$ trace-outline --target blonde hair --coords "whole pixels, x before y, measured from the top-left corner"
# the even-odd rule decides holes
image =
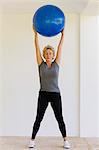
[[[53,58],[55,56],[55,52],[53,47],[49,45],[48,45],[44,47],[43,52],[43,57],[46,58],[44,56],[47,49],[50,49],[53,53]]]

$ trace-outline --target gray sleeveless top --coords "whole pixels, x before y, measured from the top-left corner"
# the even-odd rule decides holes
[[[59,94],[60,90],[58,86],[58,81],[59,69],[59,65],[54,61],[52,62],[52,66],[49,68],[46,63],[47,62],[42,61],[42,63],[38,66],[39,70],[40,85],[40,91],[56,92],[58,92]]]

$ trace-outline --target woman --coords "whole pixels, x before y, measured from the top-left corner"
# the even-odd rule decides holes
[[[29,148],[31,148],[35,147],[35,138],[40,126],[40,124],[42,120],[47,107],[49,102],[50,102],[52,108],[54,112],[56,120],[57,120],[60,131],[64,140],[64,148],[70,148],[70,144],[67,139],[65,123],[64,122],[62,114],[62,107],[60,90],[58,86],[58,80],[59,68],[61,53],[62,46],[63,42],[64,34],[64,29],[61,33],[61,38],[59,43],[57,52],[55,60],[54,57],[55,57],[55,53],[53,47],[49,46],[49,45],[44,48],[43,51],[43,56],[45,59],[45,63],[41,55],[38,42],[38,35],[34,28],[33,28],[35,36],[35,43],[36,51],[36,55],[39,71],[40,83],[40,87],[38,99],[37,112],[36,118],[33,126],[33,130],[31,138],[29,145]],[[54,61],[52,60],[54,59]]]

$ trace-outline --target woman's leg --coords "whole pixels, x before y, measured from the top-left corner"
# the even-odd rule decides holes
[[[62,106],[61,97],[60,93],[57,93],[53,95],[53,99],[54,98],[51,102],[51,105],[53,109],[56,119],[58,122],[59,128],[64,139],[65,141],[66,137],[66,129],[65,124],[63,119],[62,110]]]
[[[45,94],[40,92],[39,94],[37,108],[37,113],[35,121],[33,127],[32,135],[31,139],[35,139],[35,137],[39,129],[41,121],[42,121],[44,114],[48,105],[48,102],[45,95],[43,95]]]

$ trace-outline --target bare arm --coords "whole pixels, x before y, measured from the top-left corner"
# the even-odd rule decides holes
[[[64,28],[61,33],[61,37],[58,47],[56,56],[55,61],[56,62],[59,64],[60,64],[60,61],[62,48],[64,36]]]
[[[36,54],[37,62],[39,66],[43,60],[41,56],[40,50],[38,42],[38,35],[33,26],[33,30],[35,35],[35,40],[34,38],[35,42]]]

